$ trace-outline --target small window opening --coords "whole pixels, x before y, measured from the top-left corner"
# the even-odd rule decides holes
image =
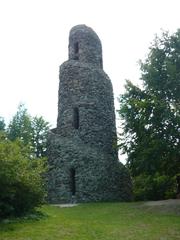
[[[78,54],[79,50],[79,43],[77,41],[74,45],[74,50],[75,54]]]
[[[77,41],[74,45],[74,60],[79,60],[79,44]]]
[[[79,110],[77,107],[73,109],[73,125],[75,129],[78,129],[79,127]]]
[[[70,190],[73,196],[74,194],[75,196],[76,191],[76,187],[75,176],[75,169],[71,168],[73,169],[70,169]]]
[[[100,58],[100,65],[102,69],[103,67],[103,65],[102,58]]]

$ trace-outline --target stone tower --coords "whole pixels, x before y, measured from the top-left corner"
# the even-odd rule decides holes
[[[49,157],[48,190],[48,197],[50,202],[55,203],[63,203],[75,201],[79,202],[102,201],[109,201],[130,200],[131,196],[131,185],[129,176],[124,166],[118,160],[116,145],[116,133],[113,92],[111,82],[109,78],[103,70],[102,51],[101,41],[95,32],[90,28],[84,25],[79,25],[71,28],[69,39],[69,59],[60,66],[60,74],[58,110],[57,128],[52,130],[49,135],[49,142],[48,153]]]

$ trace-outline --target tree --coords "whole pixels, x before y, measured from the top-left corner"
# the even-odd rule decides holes
[[[23,104],[20,104],[16,113],[13,117],[9,125],[7,130],[8,134],[8,138],[13,141],[14,139],[15,141],[18,137],[25,145],[32,145],[32,119],[30,115],[28,114],[27,110]]]
[[[49,123],[44,120],[43,117],[33,117],[29,114],[27,110],[23,104],[20,104],[18,108],[17,112],[13,117],[9,125],[7,130],[8,134],[8,138],[13,141],[17,139],[20,139],[25,146],[29,146],[31,150],[31,156],[32,154],[36,157],[42,157],[46,155],[46,150],[47,136],[49,129]]]
[[[37,117],[37,116],[32,119],[32,138],[34,149],[34,150],[36,157],[42,157],[46,156],[47,142],[47,137],[49,129],[49,123],[44,120],[43,117]]]
[[[29,149],[19,140],[10,141],[6,136],[7,135],[1,133],[0,136],[0,194],[0,218],[4,218],[10,216],[18,216],[30,211],[44,202],[45,192],[45,186],[43,176],[44,171],[45,173],[45,163],[44,159],[30,159]]]
[[[4,118],[0,117],[0,131],[5,131],[5,127],[6,125],[4,119]]]
[[[133,177],[135,178],[141,175],[152,176],[165,176],[173,178],[180,172],[180,116],[180,30],[171,35],[167,32],[163,32],[162,37],[156,37],[150,49],[147,59],[141,63],[142,78],[141,78],[143,85],[142,89],[134,85],[129,81],[126,82],[126,92],[120,96],[120,108],[119,113],[122,120],[123,132],[121,139],[120,147],[128,154],[127,164]],[[174,182],[171,187],[173,188]]]

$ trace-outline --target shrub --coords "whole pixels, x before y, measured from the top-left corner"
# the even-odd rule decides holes
[[[159,200],[171,198],[174,198],[176,193],[176,182],[175,178],[164,175],[159,175],[161,174],[157,173],[153,175],[148,175],[142,174],[134,178],[134,194],[135,200]]]
[[[44,159],[32,159],[28,150],[29,148],[23,146],[19,140],[13,141],[8,140],[5,135],[1,134],[0,137],[0,218],[11,216],[19,216],[29,211],[43,203],[45,195],[43,176],[43,172],[45,171],[44,163],[45,163]]]

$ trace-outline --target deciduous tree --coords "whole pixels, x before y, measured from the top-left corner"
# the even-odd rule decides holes
[[[119,113],[122,120],[123,132],[121,139],[120,146],[127,154],[127,164],[131,171],[132,176],[136,177],[142,174],[149,175],[157,175],[157,174],[170,177],[175,177],[180,171],[180,30],[171,35],[164,31],[161,37],[156,37],[149,50],[148,56],[144,62],[141,62],[141,69],[142,75],[141,79],[143,84],[141,88],[136,86],[129,81],[126,82],[126,92],[119,97],[120,105]]]
[[[24,145],[28,146],[32,151],[32,155],[33,153],[35,157],[42,157],[46,155],[46,150],[47,136],[49,129],[49,123],[44,120],[43,117],[36,117],[38,116],[33,117],[29,114],[26,108],[23,104],[20,104],[16,113],[13,117],[9,125],[7,130],[8,136],[9,139],[13,141],[13,140],[20,139]]]

